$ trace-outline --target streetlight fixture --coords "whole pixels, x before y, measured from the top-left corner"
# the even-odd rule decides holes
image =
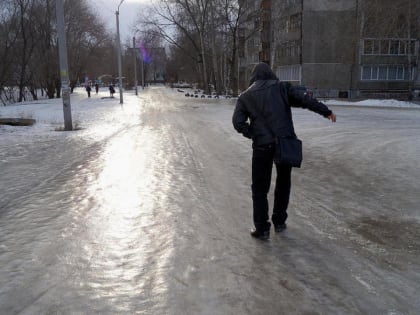
[[[118,63],[119,83],[120,103],[121,104],[123,104],[123,98],[122,79],[122,67],[121,62],[122,64],[121,57],[121,46],[120,41],[119,22],[119,9],[124,0],[121,0],[120,4],[118,6],[116,13],[117,34],[117,47]]]

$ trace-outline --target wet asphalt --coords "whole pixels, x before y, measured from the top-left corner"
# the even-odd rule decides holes
[[[182,94],[160,87],[152,87],[138,96],[127,94],[128,104],[120,106],[117,99],[97,116],[96,122],[80,120],[81,130],[73,132],[26,135],[3,143],[0,148],[0,314],[390,314],[420,314],[420,188],[420,110],[330,106],[337,114],[336,125],[308,110],[293,110],[296,131],[304,144],[304,161],[301,169],[294,169],[287,230],[280,234],[271,233],[271,240],[264,242],[250,238],[249,231],[252,226],[251,175],[251,143],[233,130],[231,123],[234,100],[187,99]]]

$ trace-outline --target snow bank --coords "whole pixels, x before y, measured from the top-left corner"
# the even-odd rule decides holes
[[[417,104],[413,102],[401,101],[396,100],[392,99],[389,100],[371,99],[355,102],[348,101],[344,101],[336,100],[333,99],[331,100],[322,101],[327,105],[342,105],[361,106],[384,107],[408,108],[419,108],[420,110],[420,104]]]

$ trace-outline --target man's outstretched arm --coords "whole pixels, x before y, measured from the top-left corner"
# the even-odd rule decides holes
[[[323,103],[319,101],[315,98],[311,97],[307,94],[303,95],[297,91],[295,89],[290,83],[285,84],[289,100],[291,106],[305,108],[317,113],[327,118],[333,122],[336,122],[336,115]]]

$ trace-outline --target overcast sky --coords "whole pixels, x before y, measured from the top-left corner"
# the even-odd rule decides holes
[[[146,5],[151,3],[151,0],[124,0],[119,9],[120,33],[121,42],[123,43],[132,38],[134,34],[133,27],[135,24],[138,14],[142,8]],[[112,33],[116,34],[116,15],[115,13],[121,0],[88,0],[88,2],[105,22],[108,28]]]

